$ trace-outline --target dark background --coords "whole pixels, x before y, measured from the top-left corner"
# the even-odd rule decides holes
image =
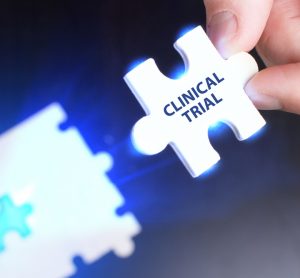
[[[60,102],[70,117],[67,125],[75,125],[88,143],[93,152],[108,151],[114,156],[115,165],[109,176],[126,198],[126,206],[118,212],[129,210],[133,212],[143,227],[143,232],[135,239],[136,251],[129,259],[120,259],[111,253],[92,265],[87,265],[79,258],[74,259],[78,269],[77,277],[111,277],[146,278],[151,277],[224,278],[270,277],[300,278],[300,147],[300,117],[282,112],[262,112],[268,124],[261,134],[245,142],[238,142],[226,126],[210,131],[212,143],[223,159],[214,170],[196,179],[191,178],[170,147],[160,154],[150,157],[137,154],[130,143],[130,132],[133,124],[145,114],[122,79],[134,61],[150,57],[155,58],[161,70],[172,77],[175,69],[183,69],[182,60],[172,46],[181,30],[188,26],[205,25],[205,14],[202,1],[152,0],[57,1],[53,0],[31,1],[2,0],[0,4],[0,129],[1,133],[54,101]]]

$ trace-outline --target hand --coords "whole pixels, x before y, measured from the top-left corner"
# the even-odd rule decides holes
[[[204,0],[207,12],[207,31],[211,39],[222,55],[226,58],[239,51],[249,51],[255,47],[263,60],[268,67],[260,72],[250,81],[246,87],[246,92],[254,103],[259,109],[281,109],[290,112],[300,114],[300,0]]]

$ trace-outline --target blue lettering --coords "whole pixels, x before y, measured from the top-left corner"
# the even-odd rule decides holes
[[[181,110],[182,108],[182,106],[177,107],[173,101],[172,100],[171,104],[175,110],[177,112]]]
[[[191,102],[188,100],[194,101],[195,99],[195,98],[192,94],[190,90],[189,89],[188,94],[182,94],[182,96],[183,100],[187,103],[185,104],[189,104]]]
[[[197,91],[201,94],[203,94],[207,92],[209,90],[203,90],[205,91],[201,90],[200,86],[204,83],[203,82],[199,82],[196,87]]]
[[[199,107],[197,106],[193,106],[190,110],[195,118],[198,118],[198,115],[202,115],[203,114],[199,111]]]
[[[207,112],[210,108],[210,106],[215,106],[215,105],[209,98],[205,98],[204,101],[206,108]]]
[[[220,79],[215,72],[214,74],[213,72],[213,75],[215,79],[218,83],[220,83],[226,79],[222,78]]]
[[[169,106],[170,108],[170,104],[167,104],[164,108],[164,112],[167,116],[171,116],[175,114],[174,110],[173,112],[169,112],[168,109]]]
[[[217,86],[217,83],[212,80],[211,78],[207,77],[206,80],[206,82],[208,90],[211,90],[212,85],[215,86]]]
[[[185,107],[186,105],[183,101],[181,97],[179,95],[178,99],[182,106]]]
[[[204,114],[206,111],[202,104],[201,103],[200,101],[198,104],[199,108],[200,107]]]
[[[216,104],[217,104],[223,101],[223,99],[222,98],[218,99],[217,98],[214,94],[211,94],[212,97]]]
[[[192,122],[192,120],[189,115],[188,115],[190,111],[189,110],[185,112],[180,116],[184,116],[189,120],[187,121]]]

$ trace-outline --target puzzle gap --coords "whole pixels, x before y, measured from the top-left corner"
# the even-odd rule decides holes
[[[181,56],[176,50],[174,54],[174,50],[173,47],[170,51],[171,56],[170,54],[171,65],[167,65],[166,70],[162,70],[162,74],[164,71],[166,76],[172,79],[177,80],[181,78],[187,73],[187,69],[182,56]],[[177,34],[176,39],[178,39],[195,28],[197,24],[189,24],[180,29]],[[164,64],[158,61],[159,67],[160,69],[164,69]],[[137,63],[136,66],[138,65]]]
[[[155,56],[155,62],[157,65],[157,67],[162,74],[168,78],[176,80],[181,78],[186,72],[187,70],[184,59],[179,52],[175,50],[172,44],[168,43],[166,46],[162,46],[165,48],[165,52],[169,54],[165,55],[161,55],[160,51],[156,53],[156,51],[153,55]],[[148,61],[144,58],[144,62]]]
[[[69,121],[65,121],[63,122],[58,125],[58,129],[61,131],[65,131],[71,127],[71,125]]]
[[[122,206],[116,209],[116,213],[118,216],[122,216],[126,214],[128,212],[128,208],[126,206]]]
[[[170,48],[168,52],[168,58],[164,57],[159,58],[161,59],[156,59],[155,61],[160,72],[165,76],[170,79],[177,80],[181,79],[187,72],[187,66],[184,61],[183,57],[176,51],[174,51],[174,48]]]
[[[77,255],[73,257],[73,262],[76,268],[82,268],[86,267],[86,264],[81,256]]]
[[[168,77],[175,80],[182,78],[183,76],[186,72],[185,66],[183,62],[182,64],[177,64],[172,67],[171,70],[168,71],[167,74]]]
[[[210,142],[213,147],[216,147],[216,149],[224,149],[224,145],[226,145],[229,143],[238,144],[239,142],[237,140],[233,130],[228,124],[222,121],[218,121],[211,125],[208,129],[208,137]]]

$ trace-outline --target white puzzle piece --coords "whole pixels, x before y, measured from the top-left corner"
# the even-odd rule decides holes
[[[75,256],[81,256],[86,263],[92,263],[111,251],[117,255],[123,257],[129,256],[133,251],[134,245],[132,238],[140,232],[141,228],[133,214],[129,213],[118,217],[115,210],[124,204],[123,198],[106,174],[112,166],[113,162],[109,154],[105,153],[93,155],[76,129],[72,128],[65,131],[59,130],[59,125],[67,118],[64,112],[58,104],[53,104],[4,134],[0,138],[0,196],[5,201],[0,208],[0,224],[6,223],[13,225],[6,228],[6,233],[0,232],[4,245],[0,251],[0,277],[11,278],[25,277],[36,278],[51,278],[68,277],[76,271],[71,259]],[[14,226],[16,221],[8,221],[3,218],[6,210],[12,212],[19,217],[27,218],[18,226]],[[18,231],[21,236],[15,235],[14,231]]]
[[[220,160],[220,156],[211,145],[208,136],[208,129],[212,124],[221,121],[230,126],[239,140],[245,140],[255,133],[265,125],[264,120],[245,93],[243,88],[247,82],[258,70],[255,60],[248,53],[239,53],[226,60],[222,58],[205,33],[202,27],[198,26],[177,40],[174,46],[183,58],[187,73],[180,79],[176,80],[170,79],[161,73],[153,59],[148,59],[128,73],[124,78],[126,82],[142,106],[147,115],[137,122],[133,129],[133,142],[137,149],[143,153],[151,155],[161,152],[166,146],[170,144],[193,177],[199,176]]]

